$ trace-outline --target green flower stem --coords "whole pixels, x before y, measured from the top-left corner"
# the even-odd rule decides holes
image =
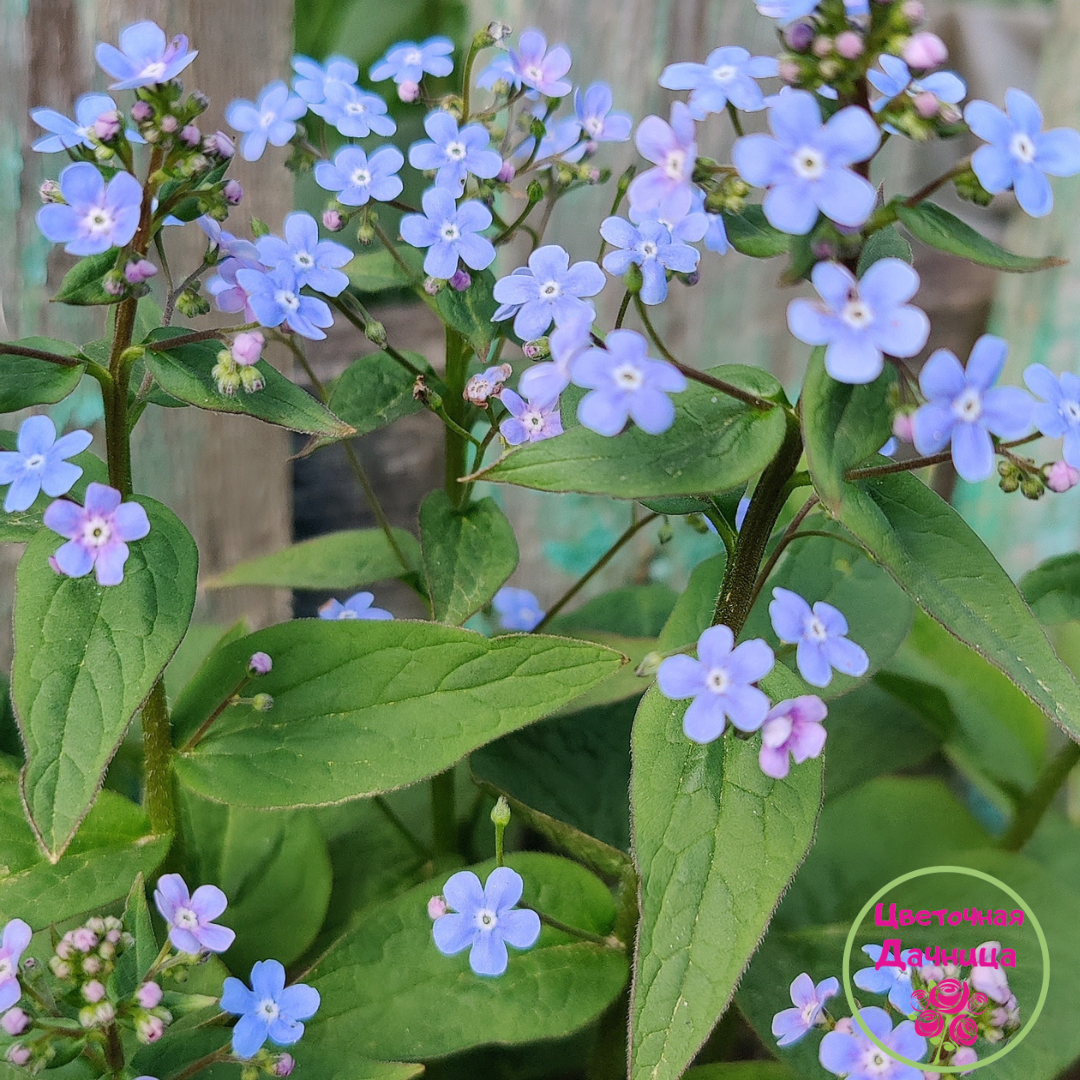
[[[68,357],[43,350],[9,343],[5,343],[0,347],[0,351],[5,355],[12,355],[43,360],[64,367],[75,367],[84,362],[77,358]]]
[[[529,908],[527,904],[521,907],[534,911],[538,916],[541,923],[568,935],[607,948],[626,952],[626,944],[613,936],[604,936],[582,929],[571,926],[535,908]]]
[[[624,294],[614,325],[614,329],[618,329],[622,328],[632,298],[632,294],[628,289]]]
[[[466,340],[458,331],[447,325],[445,331],[446,352],[445,379],[447,394],[443,400],[447,421],[445,436],[445,491],[453,506],[461,508],[466,495],[465,487],[460,481],[467,473],[467,449],[469,441],[465,433],[468,427],[467,406],[463,396],[467,378],[469,358],[471,350]]]
[[[111,1076],[118,1077],[122,1075],[125,1064],[124,1052],[118,1028],[115,1022],[109,1024],[105,1031],[105,1038],[104,1049],[106,1065]]]
[[[217,1063],[228,1061],[232,1058],[230,1047],[224,1047],[192,1062],[183,1069],[171,1075],[167,1080],[188,1080],[192,1077]]]
[[[903,205],[907,208],[913,208],[933,194],[955,177],[966,171],[970,168],[970,158],[965,158],[934,180],[929,182],[921,189],[904,201]]]
[[[1080,761],[1080,745],[1070,739],[1045,765],[1033,788],[1019,805],[1010,826],[999,842],[1001,848],[1010,852],[1019,852],[1031,838],[1058,791]]]
[[[175,799],[171,726],[164,684],[160,678],[152,690],[142,712],[144,763],[144,799],[153,832],[159,834],[176,831],[178,822]]]

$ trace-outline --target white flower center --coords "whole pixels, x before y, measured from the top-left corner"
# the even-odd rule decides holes
[[[279,1008],[276,1002],[269,998],[261,1001],[256,1008],[256,1013],[268,1023],[278,1018],[279,1014]]]
[[[812,1000],[802,1007],[801,1014],[802,1020],[808,1027],[816,1024],[820,1010],[820,1006],[817,1001]]]
[[[528,410],[521,418],[521,422],[527,427],[535,431],[541,430],[544,425],[544,419],[540,412],[535,410]]]
[[[824,157],[820,151],[812,147],[807,146],[799,149],[793,157],[793,164],[796,174],[806,180],[817,180],[822,176],[825,170],[825,162]]]
[[[534,64],[525,68],[524,74],[527,79],[533,82],[539,82],[543,77],[543,69],[538,65]]]
[[[295,261],[297,266],[304,269],[309,269],[316,264],[311,254],[306,252],[300,252],[295,255]]]
[[[1026,134],[1018,131],[1013,137],[1010,144],[1010,150],[1013,156],[1022,162],[1029,163],[1035,158],[1035,148],[1032,139]]]
[[[85,522],[82,533],[82,542],[86,547],[99,548],[108,544],[112,534],[112,524],[104,518],[95,515]]]
[[[259,124],[261,128],[268,129],[277,119],[276,113],[268,110],[261,113],[259,119]]]
[[[0,984],[12,978],[15,974],[15,966],[7,955],[0,958]]]
[[[199,920],[197,915],[192,909],[182,907],[177,909],[174,915],[173,923],[177,928],[190,931],[199,926]]]
[[[275,292],[275,301],[280,305],[292,312],[297,311],[300,305],[299,297],[291,291],[282,289]]]
[[[45,464],[46,460],[45,456],[41,454],[34,454],[24,459],[24,468],[29,471],[40,471]]]
[[[651,241],[644,241],[640,246],[640,252],[645,259],[651,259],[656,257],[658,252],[658,247],[656,243]]]
[[[852,329],[864,329],[873,321],[873,312],[869,305],[862,300],[857,293],[853,291],[844,307],[840,318]]]
[[[337,620],[342,620],[359,619],[360,617],[358,613],[349,608],[344,608],[337,616]]]
[[[883,1078],[889,1076],[893,1069],[895,1062],[875,1046],[864,1053],[863,1059],[858,1070],[867,1077],[874,1078],[879,1077]]]
[[[973,388],[967,388],[955,400],[952,407],[954,413],[962,422],[975,422],[982,415],[982,401],[980,392]]]
[[[459,161],[465,158],[467,150],[464,144],[459,141],[451,141],[446,147],[445,151],[448,158],[455,161]]]
[[[604,123],[603,119],[593,116],[585,119],[583,125],[587,133],[595,138],[602,134]]]
[[[827,630],[819,618],[815,615],[811,615],[806,624],[805,635],[815,641],[821,642],[826,640],[828,636]]]
[[[716,694],[720,694],[724,693],[731,683],[728,673],[722,668],[714,668],[709,671],[705,680],[707,689]]]
[[[141,77],[146,78],[152,78],[159,81],[164,75],[166,71],[166,66],[164,62],[160,61],[156,61],[147,65],[141,72]]]
[[[440,231],[442,237],[445,241],[452,242],[460,238],[460,230],[456,224],[452,222],[445,222],[442,226]]]
[[[557,281],[549,280],[540,285],[539,294],[542,299],[552,301],[561,295],[561,288]]]
[[[351,178],[352,183],[357,186],[364,187],[368,186],[371,182],[371,173],[368,169],[362,168],[358,168],[352,173]]]
[[[495,911],[485,908],[477,911],[475,918],[476,927],[482,931],[491,931],[498,925],[498,918]]]
[[[105,208],[99,207],[90,211],[86,216],[84,220],[85,226],[91,234],[100,234],[110,232],[113,226],[113,217]]]
[[[1061,403],[1060,411],[1063,416],[1071,425],[1080,423],[1080,402],[1072,400],[1066,400]]]
[[[736,76],[738,70],[732,65],[726,64],[713,69],[712,76],[715,81],[719,83],[724,83],[728,82]]]
[[[365,114],[368,110],[367,104],[362,101],[353,100],[347,103],[344,110],[350,115],[356,116]]]
[[[418,50],[412,50],[405,54],[404,62],[409,65],[414,65],[419,64],[422,60],[422,53]]]
[[[686,152],[680,149],[673,149],[668,152],[662,167],[665,174],[670,178],[676,180],[682,179],[684,173],[686,162]]]
[[[640,369],[632,363],[624,363],[615,368],[612,374],[613,381],[622,389],[631,391],[639,389],[644,384],[644,378]]]

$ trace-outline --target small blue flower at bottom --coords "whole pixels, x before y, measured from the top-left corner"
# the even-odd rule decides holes
[[[514,446],[527,442],[537,442],[562,434],[563,430],[558,402],[525,400],[510,388],[504,388],[499,395],[501,401],[511,415],[499,424],[500,433],[509,445]]]
[[[231,977],[225,978],[220,1005],[222,1011],[241,1016],[233,1029],[232,1040],[233,1052],[240,1058],[251,1059],[268,1039],[276,1045],[287,1046],[296,1043],[304,1033],[303,1021],[311,1018],[320,1007],[320,994],[315,988],[300,984],[285,987],[285,968],[276,960],[257,961],[251,970],[251,990],[241,980]]]
[[[833,1030],[824,1036],[819,1047],[819,1061],[826,1070],[851,1080],[923,1080],[922,1071],[890,1058],[866,1036],[856,1022],[852,1022],[850,1031]],[[859,1015],[876,1037],[901,1056],[917,1061],[925,1055],[927,1047],[926,1039],[916,1033],[914,1023],[906,1019],[894,1029],[889,1015],[885,1010],[875,1007],[859,1009]]]
[[[773,589],[773,599],[768,608],[774,631],[783,643],[797,644],[796,661],[802,677],[813,686],[824,687],[831,682],[833,668],[855,678],[865,674],[870,664],[867,655],[861,647],[847,639],[848,625],[842,613],[830,604],[820,601],[811,606],[801,595],[778,586]]]
[[[0,452],[0,486],[11,484],[2,507],[8,513],[24,511],[32,505],[42,491],[52,499],[67,494],[82,475],[82,468],[65,460],[87,449],[92,440],[91,434],[84,430],[73,431],[57,439],[54,422],[46,416],[33,416],[22,422],[17,437],[17,450]]]
[[[392,613],[384,609],[373,607],[374,593],[364,591],[356,593],[343,603],[335,599],[330,599],[320,606],[318,613],[320,619],[336,621],[361,620],[384,621],[393,619]]]
[[[777,1045],[781,1047],[792,1045],[802,1039],[812,1027],[822,1024],[825,1018],[825,1002],[839,992],[838,978],[831,977],[815,985],[808,974],[802,972],[790,985],[790,994],[794,1007],[775,1014],[772,1023],[772,1034],[778,1038]]]
[[[530,632],[541,622],[545,614],[536,596],[528,590],[507,586],[498,589],[492,601],[493,608],[498,615],[501,628],[508,630]]]
[[[704,631],[697,642],[698,660],[683,654],[665,658],[657,673],[657,683],[662,695],[674,700],[694,698],[683,717],[683,729],[688,738],[699,743],[710,743],[724,733],[727,717],[741,731],[751,732],[760,729],[769,710],[769,700],[765,693],[753,685],[771,671],[775,662],[773,651],[762,639],[751,639],[734,646],[734,635],[730,628],[719,624]]]
[[[519,949],[527,949],[535,944],[542,927],[536,911],[515,908],[523,893],[523,878],[508,866],[494,869],[483,887],[476,874],[466,870],[456,873],[447,880],[443,892],[447,905],[454,910],[440,916],[433,924],[433,934],[436,946],[444,955],[454,955],[470,947],[470,966],[477,975],[500,976],[506,971],[508,964],[507,944]]]

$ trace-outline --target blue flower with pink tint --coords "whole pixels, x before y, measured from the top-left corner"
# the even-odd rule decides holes
[[[359,75],[358,66],[349,58],[338,55],[331,55],[323,65],[306,56],[297,55],[292,58],[292,66],[297,75],[293,80],[293,88],[296,94],[309,104],[320,104],[325,101],[327,86],[333,84],[348,86],[356,83]]]
[[[541,923],[536,911],[517,908],[523,892],[523,880],[517,872],[505,866],[494,869],[483,886],[475,873],[460,870],[449,878],[443,889],[444,901],[452,910],[438,917],[433,924],[434,941],[440,952],[449,957],[470,948],[469,964],[475,974],[492,977],[503,975],[508,965],[507,945],[524,950],[534,945],[540,935]]]
[[[444,188],[434,187],[423,193],[422,200],[423,213],[407,215],[401,219],[400,230],[402,238],[413,247],[428,249],[423,266],[425,273],[435,278],[448,279],[457,271],[459,259],[473,270],[484,270],[495,260],[496,252],[492,243],[479,234],[492,224],[492,214],[482,203],[473,200],[457,204],[453,193]]]
[[[575,317],[553,331],[548,339],[551,360],[535,364],[522,373],[519,382],[519,391],[531,401],[541,404],[555,402],[571,382],[570,367],[573,361],[593,344],[591,333],[593,319],[591,314]]]
[[[18,979],[19,965],[23,953],[29,945],[32,935],[31,927],[21,919],[16,918],[6,922],[0,942],[0,1013],[16,1005],[22,995],[21,987]]]
[[[545,334],[553,320],[558,327],[575,318],[594,317],[596,311],[586,298],[601,293],[606,281],[604,273],[595,262],[583,261],[570,265],[569,254],[559,245],[546,245],[536,249],[529,257],[527,267],[519,267],[509,275],[498,280],[494,287],[494,298],[501,304],[492,317],[495,322],[514,317],[514,333],[523,340],[532,340]]]
[[[577,416],[582,425],[604,436],[614,436],[620,433],[630,420],[648,434],[658,435],[669,429],[674,422],[676,409],[668,395],[686,390],[687,381],[684,375],[670,363],[649,357],[647,340],[635,330],[619,329],[608,333],[604,348],[592,347],[585,351],[569,364],[573,383],[590,391],[579,402]]]
[[[36,152],[52,153],[81,146],[93,150],[97,144],[89,138],[95,123],[100,117],[117,111],[117,106],[110,96],[98,93],[89,93],[78,97],[75,106],[75,121],[50,108],[37,108],[30,110],[30,117],[39,126],[51,133],[36,140],[31,146]],[[125,133],[128,140],[134,143],[142,143],[146,140],[136,131],[130,128]]]
[[[414,142],[409,150],[409,163],[416,169],[436,172],[435,183],[460,198],[469,174],[486,179],[494,178],[499,174],[503,163],[500,154],[490,148],[491,137],[487,129],[480,123],[469,124],[459,129],[458,123],[450,113],[442,109],[435,109],[423,121],[429,140]]]
[[[691,115],[698,120],[704,120],[709,114],[722,112],[729,104],[744,111],[757,111],[765,107],[764,94],[755,80],[777,76],[776,58],[764,56],[752,56],[746,49],[735,46],[725,46],[713,50],[703,63],[682,62],[667,66],[660,76],[659,85],[668,89],[692,91],[688,103]]]
[[[194,893],[190,893],[187,884],[179,874],[171,873],[162,876],[158,881],[154,896],[155,905],[168,927],[169,940],[176,949],[190,955],[197,955],[204,951],[221,953],[230,948],[236,938],[234,930],[213,922],[227,909],[227,898],[221,889],[212,885],[198,886]]]
[[[107,184],[95,165],[85,162],[78,162],[66,167],[60,174],[59,185],[65,203],[48,203],[38,210],[36,220],[41,233],[52,243],[62,243],[69,254],[83,256],[103,253],[113,247],[123,247],[131,241],[137,229],[142,206],[142,187],[130,173],[118,171]]]
[[[662,218],[675,221],[685,216],[691,209],[694,187],[692,179],[697,157],[697,145],[694,119],[687,105],[677,101],[671,106],[670,123],[657,116],[647,116],[639,125],[634,139],[640,154],[655,165],[631,180],[628,192],[630,203],[638,211],[657,210]]]
[[[114,90],[127,90],[158,85],[175,79],[197,56],[197,51],[189,50],[187,37],[181,34],[168,41],[164,31],[153,21],[143,21],[123,28],[119,36],[119,49],[109,43],[97,43],[95,57],[100,67],[116,81],[109,86]]]
[[[886,1054],[868,1038],[857,1023],[852,1023],[849,1030],[834,1030],[825,1034],[819,1047],[819,1062],[825,1069],[848,1080],[923,1080],[922,1070],[903,1064]],[[874,1035],[889,1048],[901,1056],[917,1062],[925,1055],[927,1048],[926,1039],[916,1033],[913,1021],[905,1020],[894,1029],[889,1015],[885,1010],[875,1007],[859,1009],[859,1016]]]
[[[25,511],[34,503],[42,491],[51,498],[57,498],[68,493],[84,472],[82,468],[65,460],[87,449],[92,441],[92,435],[84,430],[73,431],[57,439],[55,425],[49,417],[40,415],[27,418],[19,428],[15,451],[0,451],[0,486],[10,485],[4,503],[4,510],[9,513]]]
[[[537,442],[562,434],[563,430],[558,402],[525,400],[519,394],[508,388],[504,388],[498,397],[511,415],[499,424],[500,432],[507,443],[512,446],[528,442]]]
[[[869,668],[869,658],[861,647],[847,639],[848,624],[841,612],[830,604],[820,601],[811,606],[803,597],[789,590],[778,587],[773,589],[773,599],[768,608],[774,631],[782,642],[797,645],[796,659],[799,672],[807,682],[816,687],[825,687],[831,682],[833,668],[851,677],[861,677]]]
[[[250,270],[265,274],[266,268],[255,258],[230,257],[218,264],[216,273],[207,280],[206,286],[208,294],[213,297],[219,310],[226,313],[244,312],[245,321],[254,322],[259,320],[250,302],[250,294],[237,278],[238,273],[243,270]],[[253,251],[255,245],[250,245]]]
[[[322,299],[303,294],[296,275],[291,266],[283,264],[272,270],[241,268],[235,271],[236,284],[247,294],[247,303],[260,325],[271,328],[285,324],[289,330],[311,340],[325,339],[324,329],[333,325],[333,315],[328,305]]]
[[[150,522],[143,507],[135,502],[123,502],[120,491],[94,481],[87,486],[83,506],[61,499],[50,504],[42,515],[45,526],[68,540],[56,553],[52,561],[58,572],[73,578],[84,577],[94,570],[98,584],[102,586],[120,585],[124,576],[124,566],[129,556],[128,543],[144,538],[150,532]]]
[[[534,29],[528,29],[520,35],[517,47],[509,50],[514,72],[520,84],[541,95],[551,98],[567,97],[572,88],[570,83],[563,78],[571,67],[571,55],[565,46],[557,45],[548,50],[546,38],[542,32]]]
[[[621,217],[613,216],[605,219],[600,226],[601,236],[616,249],[605,254],[602,264],[607,273],[623,277],[633,265],[639,267],[642,277],[640,296],[645,305],[658,305],[666,299],[668,291],[667,271],[689,273],[696,269],[701,254],[688,244],[674,241],[668,229],[657,220],[646,220],[636,227]]]
[[[761,729],[762,743],[759,753],[759,766],[764,774],[774,779],[784,779],[789,773],[791,760],[798,764],[821,755],[828,734],[822,723],[827,715],[827,706],[818,696],[804,695],[797,698],[784,700],[776,704],[769,712]]]
[[[778,1038],[777,1046],[784,1047],[797,1043],[814,1027],[825,1023],[826,1001],[839,992],[839,980],[833,976],[815,985],[809,975],[802,972],[790,985],[790,996],[794,1007],[775,1014],[772,1023],[772,1034]]]
[[[952,458],[958,474],[966,481],[976,483],[989,477],[993,470],[994,447],[991,434],[1003,439],[1020,439],[1030,430],[1034,408],[1032,397],[1017,387],[994,387],[1004,367],[1009,346],[1003,339],[988,334],[980,337],[973,348],[966,368],[962,367],[955,354],[946,349],[935,350],[920,372],[919,385],[927,401],[913,415],[913,441],[920,454],[935,454],[951,443]]]
[[[513,631],[530,632],[543,620],[545,613],[536,596],[528,590],[509,586],[504,586],[498,590],[492,601],[492,606],[498,617],[499,624],[502,629]]]
[[[839,225],[852,228],[864,224],[876,203],[876,190],[870,182],[852,170],[851,166],[869,159],[879,147],[882,132],[866,110],[854,105],[839,110],[823,125],[819,103],[811,92],[789,89],[776,96],[767,116],[772,136],[761,133],[749,134],[735,141],[732,160],[741,178],[752,185],[768,189],[762,205],[766,218],[777,230],[803,236],[815,226],[819,212]]]
[[[343,603],[335,599],[330,599],[320,606],[318,613],[320,619],[334,621],[360,620],[385,621],[393,619],[392,613],[384,609],[373,607],[374,593],[365,591],[354,594]]]
[[[452,54],[455,46],[449,38],[436,36],[419,43],[408,41],[398,43],[390,47],[384,56],[371,67],[369,75],[372,81],[377,82],[392,78],[396,84],[410,83],[419,84],[425,74],[443,78],[453,72]]]
[[[592,143],[607,142],[624,142],[630,139],[633,121],[629,114],[622,112],[613,112],[613,96],[609,84],[594,81],[584,92],[579,88],[575,90],[574,97],[575,116],[585,137]]]
[[[278,1046],[289,1046],[299,1041],[305,1030],[302,1021],[312,1018],[321,1004],[318,990],[303,984],[285,985],[285,970],[279,961],[273,959],[255,962],[251,972],[251,990],[239,979],[226,977],[219,1005],[223,1012],[241,1016],[232,1032],[232,1048],[235,1055],[246,1060],[252,1058],[268,1040]]]
[[[285,266],[293,271],[298,289],[307,286],[328,296],[337,297],[349,284],[348,276],[339,269],[352,261],[353,252],[343,245],[332,241],[320,241],[317,222],[309,213],[295,210],[286,217],[284,225],[285,240],[272,235],[262,236],[255,245],[262,263],[269,268]]]
[[[207,215],[203,215],[196,219],[196,223],[206,235],[210,245],[217,248],[220,256],[257,261],[257,250],[254,243],[237,237],[222,228],[220,223]]]
[[[699,743],[710,743],[723,734],[728,718],[740,731],[753,732],[761,727],[769,710],[769,698],[754,684],[772,670],[775,660],[772,649],[762,639],[751,639],[734,646],[734,635],[728,626],[718,625],[704,630],[697,643],[698,659],[682,654],[664,659],[657,672],[657,684],[662,694],[672,700],[693,699],[683,718],[683,729],[688,738]]]
[[[403,182],[397,174],[404,163],[404,157],[396,147],[388,145],[380,148],[369,156],[360,147],[345,145],[338,150],[332,161],[319,161],[314,168],[314,176],[317,184],[325,190],[335,192],[338,202],[347,206],[364,206],[371,200],[388,201],[398,198],[403,189]]]
[[[883,53],[878,59],[882,70],[870,69],[867,73],[867,80],[882,96],[873,102],[871,107],[873,112],[880,112],[893,100],[904,94],[914,99],[921,116],[925,111],[920,95],[930,95],[936,103],[959,104],[967,93],[965,81],[951,71],[938,72],[915,79],[906,63],[898,57]],[[935,104],[930,116],[938,110]]]
[[[279,147],[289,142],[297,131],[296,121],[306,114],[308,105],[301,97],[290,93],[288,86],[281,80],[275,80],[262,89],[256,102],[243,99],[233,100],[226,108],[225,117],[230,126],[244,136],[240,141],[240,154],[245,160],[254,161],[262,157],[267,143]]]

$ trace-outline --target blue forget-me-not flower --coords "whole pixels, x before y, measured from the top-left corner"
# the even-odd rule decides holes
[[[815,1026],[824,1023],[827,1000],[839,992],[839,980],[833,976],[815,985],[809,975],[803,972],[795,978],[790,987],[790,996],[794,1007],[775,1014],[772,1021],[772,1034],[778,1038],[777,1045],[781,1047],[792,1045],[800,1040]]]
[[[453,69],[452,53],[454,48],[453,42],[448,38],[437,35],[419,43],[408,41],[398,43],[390,47],[384,56],[371,67],[370,72],[371,81],[378,82],[392,78],[396,84],[410,83],[419,84],[425,73],[438,77],[449,76]]]
[[[240,154],[245,160],[253,161],[261,159],[268,141],[272,146],[284,146],[296,134],[296,121],[304,115],[308,106],[302,98],[290,92],[288,87],[282,80],[275,80],[264,87],[254,103],[245,99],[236,99],[227,106],[225,116],[228,124],[243,135],[240,141]]]
[[[691,115],[698,120],[703,120],[711,113],[721,113],[729,104],[744,111],[756,111],[765,107],[764,94],[755,80],[777,76],[777,60],[772,57],[751,55],[746,49],[735,46],[725,46],[713,50],[704,63],[682,62],[666,66],[659,79],[660,86],[674,90],[691,90],[688,105]]]
[[[363,591],[352,595],[343,603],[335,599],[330,599],[320,606],[318,613],[320,619],[335,621],[359,620],[382,621],[393,620],[392,613],[384,609],[373,607],[374,593]]]
[[[530,632],[543,620],[545,613],[536,596],[528,590],[509,586],[504,586],[498,590],[492,601],[492,605],[498,617],[500,627],[504,630]]]
[[[138,226],[142,200],[142,187],[131,174],[124,171],[117,172],[107,184],[95,165],[85,162],[78,162],[66,167],[60,174],[59,184],[65,203],[49,203],[38,209],[36,221],[42,234],[52,243],[64,243],[67,253],[83,256],[103,253],[112,247],[123,247],[133,238]]]
[[[110,90],[135,89],[164,83],[176,78],[197,56],[197,51],[189,50],[187,36],[179,34],[170,41],[162,28],[152,21],[143,21],[123,28],[119,36],[119,49],[108,43],[97,43],[95,57],[100,67],[117,81],[110,85]]]
[[[429,113],[423,124],[430,139],[413,143],[409,150],[409,163],[416,169],[436,172],[435,182],[437,186],[445,188],[458,197],[462,194],[468,174],[487,179],[496,177],[502,167],[502,159],[496,151],[490,149],[490,134],[482,124],[474,123],[459,129],[458,123],[450,113],[440,108]]]
[[[403,182],[397,174],[404,163],[404,157],[396,147],[387,145],[368,156],[362,148],[348,145],[339,148],[332,161],[319,161],[313,170],[316,183],[325,190],[335,192],[339,203],[349,206],[364,206],[369,200],[386,201],[396,199],[403,189]]]
[[[593,305],[585,299],[601,292],[606,281],[604,273],[596,263],[584,260],[571,266],[568,252],[558,245],[544,245],[531,253],[527,267],[519,267],[509,275],[498,280],[494,287],[494,298],[501,304],[492,317],[492,321],[501,321],[514,315],[514,332],[523,340],[535,339],[546,333],[553,320],[558,327],[575,317],[594,316]]]
[[[434,186],[423,193],[422,200],[423,213],[407,215],[400,222],[400,236],[413,247],[428,249],[424,262],[424,273],[436,278],[449,279],[457,271],[459,257],[470,269],[483,270],[495,260],[496,252],[491,242],[479,234],[492,224],[492,214],[482,203],[472,200],[457,205],[452,191]]]
[[[285,985],[285,969],[278,961],[273,959],[255,962],[251,972],[251,990],[239,979],[232,977],[225,978],[220,1004],[222,1011],[240,1016],[233,1030],[231,1047],[238,1058],[251,1059],[268,1039],[274,1044],[286,1046],[296,1043],[304,1033],[303,1021],[311,1018],[319,1009],[320,997],[318,990],[303,984]]]
[[[806,681],[815,687],[825,687],[831,682],[833,668],[849,676],[860,677],[868,670],[869,660],[865,651],[847,638],[848,624],[842,613],[830,604],[820,601],[811,606],[803,597],[790,590],[778,587],[773,589],[773,599],[768,608],[774,631],[782,642],[797,645],[796,660],[799,671]]]
[[[674,241],[668,229],[656,219],[643,221],[636,227],[621,217],[613,216],[605,219],[600,228],[601,236],[616,249],[606,253],[602,264],[604,269],[613,275],[624,276],[633,264],[640,268],[642,279],[640,294],[642,302],[648,305],[658,305],[666,299],[668,290],[667,271],[690,273],[696,269],[700,256],[698,251],[687,244]]]
[[[1042,434],[1050,438],[1063,437],[1063,459],[1074,468],[1080,468],[1080,377],[1071,372],[1064,372],[1058,377],[1042,364],[1032,364],[1024,371],[1024,380],[1031,391],[1044,400],[1036,403],[1034,411],[1034,424]]]
[[[92,440],[92,435],[84,430],[73,431],[57,439],[55,425],[49,417],[40,415],[27,418],[20,426],[15,451],[0,451],[0,486],[10,485],[4,503],[5,512],[20,512],[29,508],[42,491],[52,499],[67,494],[82,475],[83,469],[65,460],[86,450]]]
[[[317,223],[311,215],[302,211],[294,211],[286,217],[284,225],[285,240],[272,235],[262,236],[256,244],[259,257],[265,266],[272,268],[285,265],[295,273],[297,287],[307,286],[328,296],[336,297],[348,286],[349,278],[340,269],[353,259],[352,251],[340,243],[328,240],[320,241]]]

